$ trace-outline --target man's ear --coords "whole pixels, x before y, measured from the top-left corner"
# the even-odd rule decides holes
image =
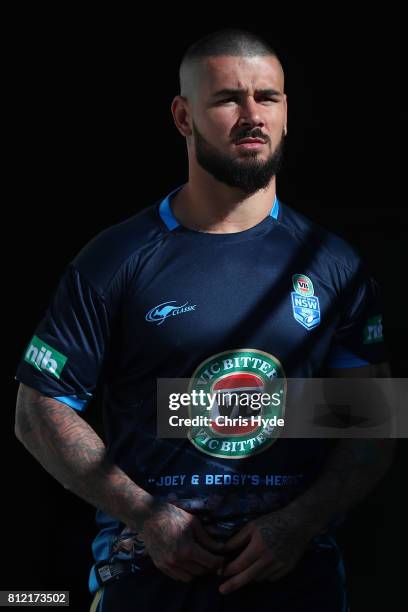
[[[171,106],[171,110],[175,125],[181,134],[185,137],[191,136],[192,132],[191,125],[191,119],[190,108],[188,100],[184,96],[178,95],[173,100]]]

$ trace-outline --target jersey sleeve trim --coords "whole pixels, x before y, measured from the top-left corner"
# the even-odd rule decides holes
[[[331,350],[328,359],[328,367],[333,368],[350,368],[366,366],[371,364],[363,359],[362,359],[356,355],[351,351],[340,345],[335,345]]]
[[[81,399],[74,395],[70,396],[54,396],[53,399],[57,400],[63,403],[76,410],[81,411],[85,411],[89,400]]]
[[[81,398],[77,395],[57,396],[52,395],[48,392],[41,389],[41,381],[35,381],[34,385],[29,379],[28,381],[24,376],[14,376],[14,380],[27,386],[38,391],[42,395],[61,402],[78,411],[83,412],[85,411],[92,396],[91,392],[86,394],[89,395],[89,398]]]

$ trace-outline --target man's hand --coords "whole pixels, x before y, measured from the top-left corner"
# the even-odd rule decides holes
[[[240,531],[224,544],[225,553],[233,552],[241,549],[240,554],[232,561],[225,566],[223,571],[219,573],[223,576],[234,576],[221,585],[220,592],[225,594],[235,590],[250,582],[267,580],[272,581],[278,580],[292,570],[303,555],[312,537],[313,533],[293,515],[281,510],[260,517],[246,524]]]
[[[214,554],[223,550],[223,545],[215,540],[206,532],[199,519],[173,504],[157,504],[144,522],[141,534],[148,552],[157,568],[175,580],[190,582],[193,578],[207,573],[214,572],[223,565],[225,560],[222,556]]]

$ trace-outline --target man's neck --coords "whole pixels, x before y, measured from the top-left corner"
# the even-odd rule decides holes
[[[233,233],[243,231],[255,226],[269,215],[275,201],[276,187],[275,177],[273,177],[267,189],[259,191],[249,196],[237,189],[229,187],[213,179],[209,181],[190,180],[172,199],[171,205],[174,216],[184,226],[197,231],[213,233]]]

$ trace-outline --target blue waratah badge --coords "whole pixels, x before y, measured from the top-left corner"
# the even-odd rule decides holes
[[[320,306],[318,297],[312,296],[305,297],[297,293],[293,292],[291,294],[293,315],[296,321],[309,330],[314,328],[319,324],[321,319],[320,314]]]
[[[318,297],[314,295],[314,289],[313,284],[310,278],[304,274],[294,274],[292,280],[294,290],[291,294],[293,315],[296,321],[309,330],[314,328],[319,324],[321,319],[320,314],[320,307]]]

